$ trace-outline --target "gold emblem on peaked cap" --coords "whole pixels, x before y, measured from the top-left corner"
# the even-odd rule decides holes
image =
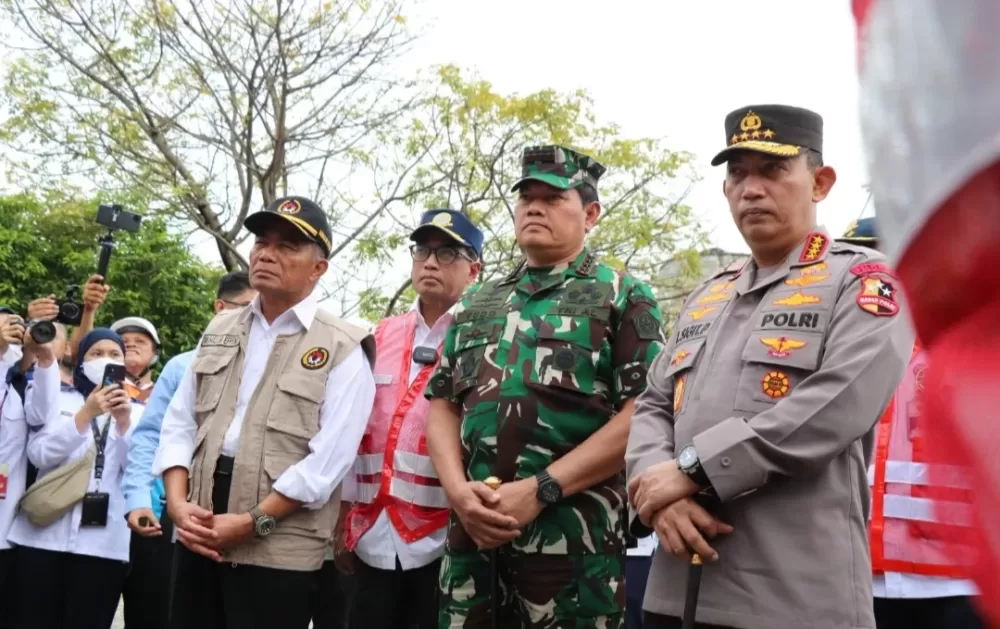
[[[447,227],[451,227],[452,223],[452,217],[449,213],[445,212],[440,212],[433,217],[430,223],[441,228]]]
[[[743,118],[740,123],[740,127],[743,132],[758,130],[762,126],[762,122],[759,116],[755,114],[751,109]]]

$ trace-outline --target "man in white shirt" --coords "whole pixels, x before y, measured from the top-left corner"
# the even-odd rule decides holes
[[[286,197],[249,216],[243,225],[257,237],[250,255],[250,284],[259,293],[247,308],[218,314],[203,335],[195,356],[166,412],[152,472],[163,475],[169,512],[183,548],[178,548],[171,626],[185,629],[307,629],[311,613],[311,597],[340,506],[339,485],[353,462],[374,399],[374,341],[365,331],[319,309],[313,290],[328,266],[332,234],[324,212],[313,201],[300,197]]]
[[[368,629],[437,628],[438,573],[444,546],[449,507],[426,449],[425,431],[429,404],[423,390],[437,366],[445,334],[453,318],[450,311],[481,270],[483,235],[461,212],[444,209],[425,212],[417,229],[411,234],[412,282],[418,298],[408,313],[381,321],[375,332],[378,357],[375,368],[376,398],[354,469],[353,499],[343,525],[344,535],[338,537],[338,564],[357,576],[351,626]]]

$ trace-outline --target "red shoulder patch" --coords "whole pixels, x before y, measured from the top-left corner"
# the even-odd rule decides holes
[[[813,232],[806,237],[806,241],[799,259],[800,263],[814,262],[822,258],[825,254],[831,243],[830,238],[821,232]]]
[[[899,310],[899,305],[896,300],[896,288],[892,283],[877,277],[869,275],[862,278],[861,289],[856,299],[858,304],[861,309],[873,315],[890,317],[896,315]]]
[[[893,271],[885,263],[869,262],[854,265],[850,270],[855,276],[862,276],[876,274],[880,273],[888,275],[891,277],[896,277]]]

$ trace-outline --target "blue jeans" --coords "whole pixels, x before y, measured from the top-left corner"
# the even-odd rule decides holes
[[[652,560],[652,556],[627,556],[625,570],[625,593],[626,597],[624,629],[642,629],[643,621],[642,605],[648,576]]]

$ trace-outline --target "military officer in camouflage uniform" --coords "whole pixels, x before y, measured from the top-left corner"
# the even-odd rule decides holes
[[[601,211],[596,185],[605,168],[591,158],[561,146],[527,148],[522,158],[522,179],[516,183],[515,232],[527,260],[512,275],[474,288],[456,309],[456,319],[445,340],[441,364],[426,393],[432,401],[427,430],[428,449],[453,509],[440,581],[442,604],[439,627],[486,627],[490,617],[490,561],[487,549],[499,547],[501,627],[552,628],[621,628],[623,619],[624,510],[623,459],[634,399],[645,387],[647,369],[662,347],[662,316],[649,288],[629,275],[602,264],[585,245],[586,233],[593,228]],[[505,483],[494,493],[481,481],[496,475]]]
[[[626,458],[636,534],[655,529],[663,552],[655,553],[644,598],[646,629],[680,629],[691,550],[705,560],[697,612],[699,627],[753,629],[874,629],[867,521],[870,500],[865,466],[873,447],[873,430],[908,362],[913,341],[897,282],[877,251],[833,240],[816,225],[816,204],[827,196],[837,176],[822,158],[822,119],[812,111],[787,106],[769,105],[737,109],[726,118],[726,147],[712,162],[727,165],[723,189],[734,220],[752,252],[752,259],[723,270],[693,292],[687,300],[667,346],[650,370],[648,388],[637,400]],[[692,496],[714,496],[716,504],[704,509]]]

